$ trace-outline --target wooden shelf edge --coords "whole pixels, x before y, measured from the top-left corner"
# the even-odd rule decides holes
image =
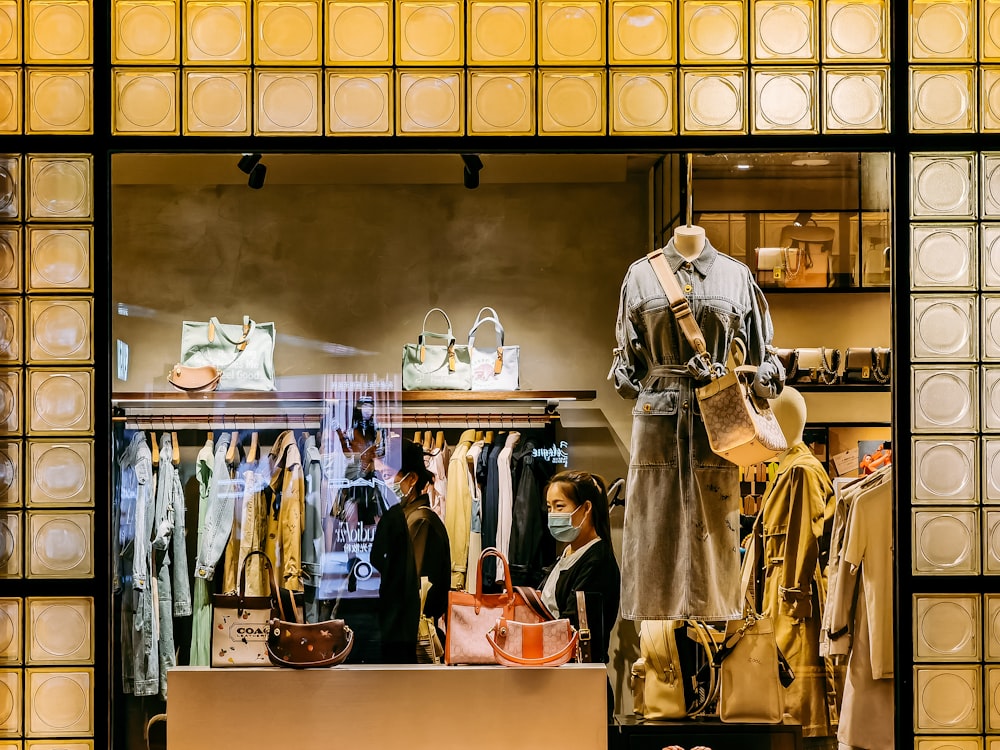
[[[176,391],[146,393],[138,392],[117,392],[112,394],[112,404],[119,405],[141,402],[150,403],[162,402],[197,403],[211,403],[235,401],[242,402],[265,402],[306,401],[315,402],[324,400],[325,394],[319,391],[269,392],[255,392],[249,391],[188,393]],[[590,401],[596,399],[596,390],[526,390],[522,391],[401,391],[401,402],[463,402],[468,403],[514,401]]]

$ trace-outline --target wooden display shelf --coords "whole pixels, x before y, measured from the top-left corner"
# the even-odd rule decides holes
[[[887,393],[891,392],[891,384],[852,384],[854,383],[826,385],[817,383],[805,383],[801,384],[786,384],[803,393]]]
[[[326,395],[320,391],[259,392],[247,391],[215,391],[192,393],[173,391],[151,393],[133,392],[121,392],[112,394],[113,405],[126,406],[139,403],[177,402],[186,403],[208,402],[213,403],[234,401],[239,402],[254,402],[323,401]],[[596,390],[529,390],[507,391],[467,391],[429,390],[425,391],[401,391],[401,399],[403,403],[453,402],[468,403],[519,401],[588,401],[596,399]]]

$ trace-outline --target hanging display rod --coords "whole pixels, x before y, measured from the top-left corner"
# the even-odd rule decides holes
[[[125,429],[144,430],[218,430],[319,429],[321,425],[320,414],[253,414],[237,413],[203,415],[189,414],[167,415],[142,414],[138,415],[118,415],[111,417],[114,423],[124,423]],[[404,428],[443,429],[476,428],[499,430],[539,428],[557,422],[560,417],[556,414],[536,414],[496,413],[492,414],[420,413],[404,413],[400,420],[390,417],[383,426],[398,429]]]

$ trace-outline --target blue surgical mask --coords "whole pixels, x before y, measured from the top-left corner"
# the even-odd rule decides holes
[[[573,524],[573,516],[579,508],[571,512],[548,512],[548,529],[555,540],[562,542],[570,543],[576,540],[580,533],[583,520],[579,526]]]
[[[402,488],[402,482],[411,475],[407,474],[397,480],[394,480],[391,486],[392,491],[400,501],[404,500],[409,493]]]

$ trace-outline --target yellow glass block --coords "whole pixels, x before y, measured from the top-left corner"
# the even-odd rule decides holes
[[[393,131],[393,107],[392,70],[351,70],[328,70],[327,79],[327,94],[328,110],[327,135],[351,134],[380,135],[391,135]]]
[[[0,69],[0,134],[18,134],[22,132],[22,72],[20,68]]]
[[[747,62],[746,25],[746,4],[737,0],[681,0],[681,24],[680,28],[681,50],[681,64],[701,63],[708,64]]]
[[[980,130],[985,133],[1000,132],[1000,67],[993,67],[981,66],[980,71],[980,105],[981,109],[980,124]]]
[[[824,0],[824,48],[823,61],[852,63],[889,61],[888,36],[888,0]]]
[[[27,419],[29,432],[36,434],[88,434],[93,432],[93,395],[92,372],[88,370],[34,370],[28,370],[27,391]]]
[[[979,35],[980,39],[979,56],[979,62],[1000,62],[1000,0],[979,0]]]
[[[610,64],[660,64],[671,65],[676,62],[675,36],[676,32],[676,7],[673,0],[610,0],[609,59]]]
[[[410,71],[397,71],[396,106],[397,135],[464,135],[464,90],[462,72],[443,70]]]
[[[92,69],[81,69],[28,68],[26,134],[67,134],[71,133],[86,134],[93,132],[92,102]]]
[[[188,65],[247,65],[251,64],[249,33],[249,23],[250,13],[249,0],[184,0],[184,27],[183,64]]]
[[[681,71],[681,89],[683,93],[683,108],[680,121],[682,134],[746,133],[747,128],[746,119],[747,104],[746,89],[747,74],[745,69],[687,69]]]
[[[92,511],[28,511],[27,516],[26,542],[27,554],[27,578],[88,578],[94,575],[94,556],[93,541],[94,519]]]
[[[66,291],[89,291],[92,287],[92,227],[54,226],[35,226],[27,227],[27,283],[29,292]]]
[[[176,64],[180,63],[178,30],[180,13],[179,0],[114,0],[112,59],[113,64]]]
[[[611,86],[610,101],[611,117],[610,134],[676,134],[676,84],[674,70],[632,68],[611,71]]]
[[[327,65],[344,66],[348,65],[389,66],[393,61],[393,48],[392,6],[390,2],[356,2],[333,0],[327,3],[326,52]]]
[[[92,214],[91,155],[29,154],[28,161],[27,205],[29,221],[46,221],[91,219]]]
[[[0,541],[2,545],[0,549],[0,578],[18,578],[22,577],[23,538],[21,524],[21,513],[5,511],[0,513]]]
[[[250,86],[250,69],[197,69],[184,71],[184,91],[185,101],[184,134],[249,135],[251,129],[248,105]]]
[[[20,362],[22,357],[21,333],[22,321],[20,299],[0,299],[0,361],[5,365]]]
[[[0,736],[8,737],[21,735],[22,730],[22,706],[23,694],[21,682],[22,670],[12,669],[0,670]]]
[[[0,740],[0,750],[23,750],[23,743],[19,740]]]
[[[960,662],[979,661],[982,650],[982,623],[980,615],[980,595],[932,595],[926,594],[913,597],[914,660],[924,662]]]
[[[753,0],[752,5],[753,43],[751,50],[751,62],[795,63],[818,62],[819,53],[818,34],[818,0]]]
[[[23,632],[22,621],[22,600],[18,598],[5,598],[0,600],[0,662],[6,665],[17,664],[23,662],[22,639]]]
[[[292,65],[315,66],[321,64],[321,17],[320,0],[255,0],[254,17],[256,32],[254,47],[254,63],[260,65]]]
[[[982,750],[983,746],[982,742],[982,738],[977,737],[973,738],[953,737],[917,737],[915,740],[914,750]]]
[[[86,64],[93,62],[91,22],[92,3],[82,0],[27,0],[25,39],[25,62],[29,64],[36,63]]]
[[[18,219],[21,214],[21,190],[22,186],[21,159],[20,155],[14,154],[0,155],[0,220],[9,221]]]
[[[914,702],[914,729],[919,732],[947,732],[964,733],[982,731],[982,678],[981,667],[952,665],[946,668],[934,667],[915,667]]]
[[[753,69],[753,113],[750,133],[819,133],[819,97],[818,68],[806,69]]]
[[[253,132],[259,135],[288,134],[320,135],[322,130],[320,70],[257,70],[255,91],[256,101],[256,115]]]
[[[467,45],[469,65],[533,65],[535,60],[534,27],[534,3],[511,0],[498,2],[470,0],[468,7],[468,34]]]
[[[54,742],[42,740],[26,740],[24,744],[24,750],[94,750],[94,740],[81,740],[73,739]]]
[[[862,133],[867,132],[885,133],[889,128],[889,68],[876,68],[832,67],[823,69],[824,95],[824,132]]]
[[[19,507],[21,503],[21,445],[19,441],[0,440],[0,506],[7,507]]]
[[[413,0],[396,0],[396,65],[462,65],[464,61],[464,3],[455,1]]]
[[[11,434],[19,432],[21,423],[20,414],[20,407],[22,399],[20,370],[14,369],[0,370],[0,434]]]
[[[116,69],[114,73],[113,134],[159,134],[174,135],[179,134],[179,111],[177,100],[179,69]]]
[[[972,0],[910,0],[909,49],[909,59],[913,62],[976,62],[976,45],[975,8]]]
[[[539,135],[556,134],[560,135],[577,134],[604,135],[606,131],[606,90],[603,70],[540,70],[539,75],[539,100],[538,127]]]
[[[20,229],[16,226],[6,226],[0,225],[0,294],[7,293],[14,293],[20,291],[21,285],[21,272],[22,244]]]
[[[94,669],[25,669],[25,736],[30,737],[74,737],[92,735],[94,731]]]
[[[27,446],[26,469],[27,476],[26,501],[27,507],[45,507],[92,506],[94,499],[93,483],[94,447],[92,441],[53,441],[31,440]]]
[[[923,67],[910,66],[910,132],[974,132],[976,128],[977,96],[975,69],[971,67],[957,67],[945,66]]]
[[[20,3],[15,0],[3,0],[0,4],[0,64],[16,64],[21,62],[21,22]]]
[[[81,364],[93,361],[92,300],[88,298],[55,298],[33,297],[28,299],[28,359],[30,363],[44,363],[48,364],[69,363]]]
[[[26,641],[25,645],[26,661],[28,665],[51,664],[92,664],[94,660],[94,600],[87,597],[29,597],[26,601]]]
[[[532,70],[498,70],[470,71],[468,81],[468,135],[533,135],[535,128],[535,76]]]
[[[605,16],[604,3],[581,0],[577,2],[568,2],[552,0],[539,0],[538,65],[599,65],[605,63]]]

